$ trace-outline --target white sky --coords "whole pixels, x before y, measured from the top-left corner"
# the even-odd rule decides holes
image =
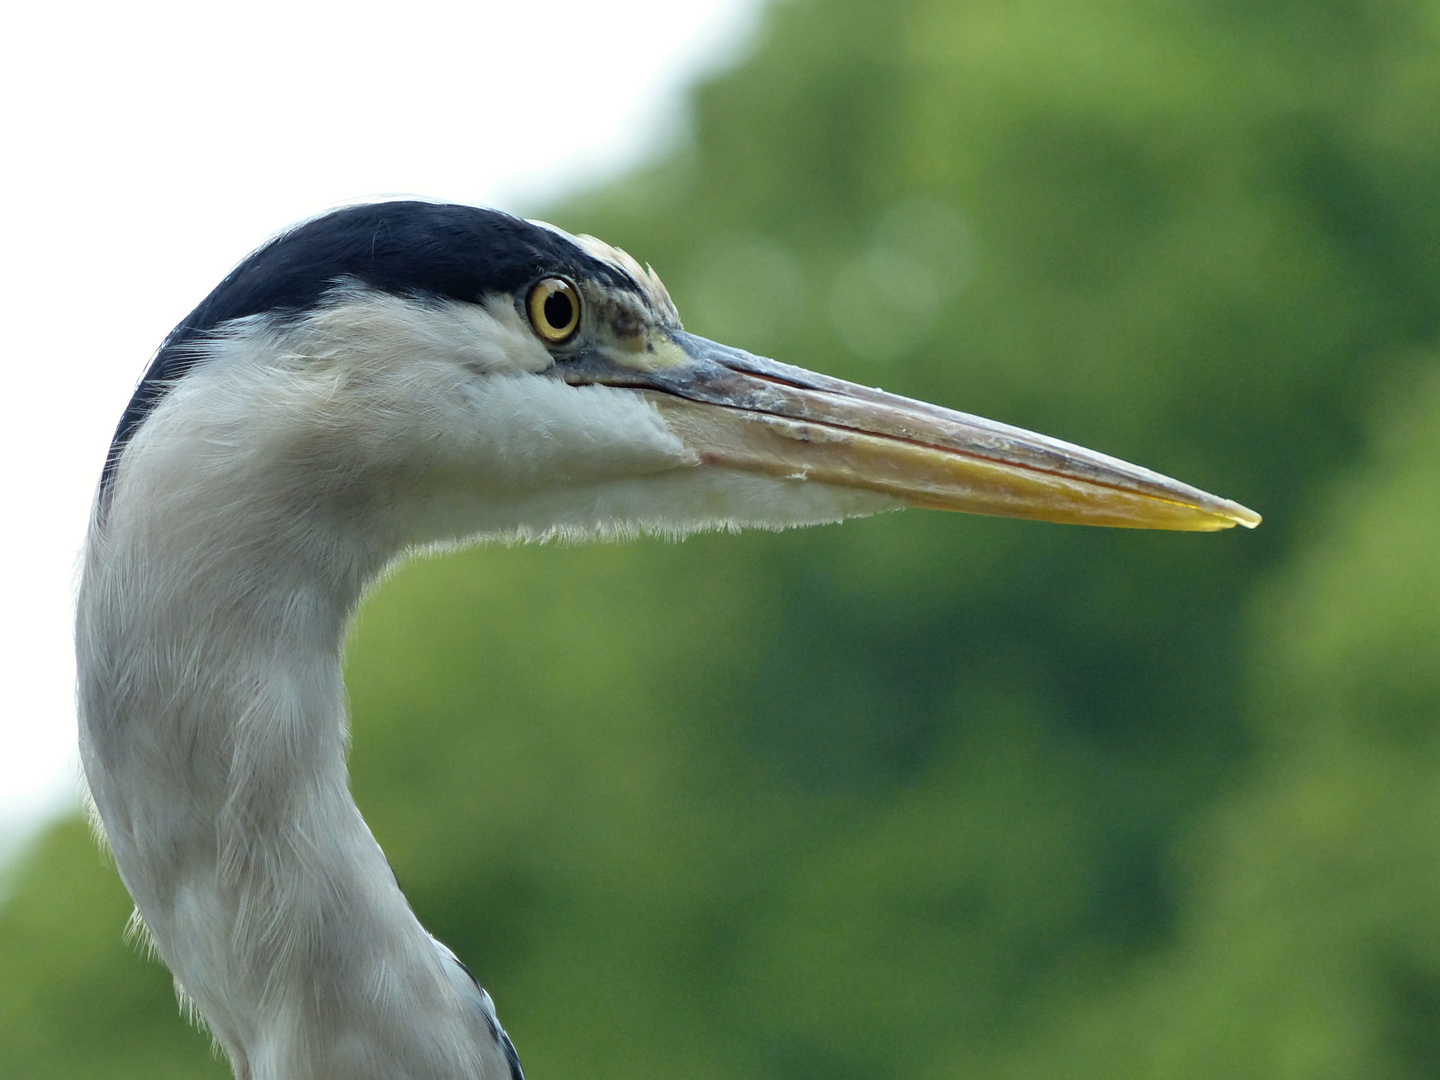
[[[71,620],[74,571],[93,489],[110,436],[137,379],[160,340],[240,258],[278,229],[329,206],[373,195],[411,193],[532,212],[554,196],[612,176],[683,134],[682,91],[698,75],[740,54],[753,28],[760,0],[546,0],[542,3],[426,0],[397,4],[254,0],[242,4],[136,2],[14,3],[0,21],[0,202],[6,209],[0,277],[5,335],[0,445],[4,582],[0,610],[0,834],[22,830],[76,801]]]

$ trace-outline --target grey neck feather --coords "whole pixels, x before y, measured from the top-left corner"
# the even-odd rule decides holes
[[[399,551],[353,521],[328,520],[282,477],[248,471],[222,451],[189,453],[183,439],[167,441],[164,410],[130,450],[104,524],[92,526],[76,620],[82,755],[95,809],[151,941],[244,1080],[455,1080],[509,1076],[489,1000],[416,921],[350,795],[345,763],[346,727],[341,659],[344,631],[364,588]]]

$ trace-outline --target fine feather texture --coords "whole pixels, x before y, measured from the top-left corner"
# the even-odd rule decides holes
[[[244,1080],[506,1080],[519,1065],[485,992],[417,922],[348,791],[341,652],[346,628],[365,589],[398,559],[419,548],[484,539],[583,538],[832,521],[894,505],[878,495],[703,466],[641,393],[600,385],[573,386],[544,373],[555,361],[529,330],[514,295],[496,294],[469,301],[398,294],[344,280],[332,285],[303,316],[248,313],[187,344],[196,360],[154,400],[111,464],[108,503],[92,520],[77,616],[82,757],[96,812],[152,942]],[[634,295],[606,284],[616,302],[635,306]]]

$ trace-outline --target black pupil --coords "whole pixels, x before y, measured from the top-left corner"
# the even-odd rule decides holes
[[[558,330],[568,328],[573,318],[573,304],[570,298],[566,293],[557,290],[544,299],[543,308],[544,316],[551,327]]]

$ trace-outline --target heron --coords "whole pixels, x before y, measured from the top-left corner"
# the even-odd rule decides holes
[[[239,1080],[523,1080],[519,1059],[482,984],[414,915],[349,791],[342,653],[346,631],[367,588],[407,554],[443,545],[820,524],[907,506],[1097,525],[1196,531],[1259,524],[1255,512],[1157,473],[1036,433],[809,371],[687,333],[660,278],[617,247],[490,209],[425,201],[386,201],[336,209],[283,232],[247,257],[164,339],[121,417],[102,471],[89,526],[76,614],[80,746],[92,817],[135,904],[134,924],[172,972],[179,997],[206,1024]]]

